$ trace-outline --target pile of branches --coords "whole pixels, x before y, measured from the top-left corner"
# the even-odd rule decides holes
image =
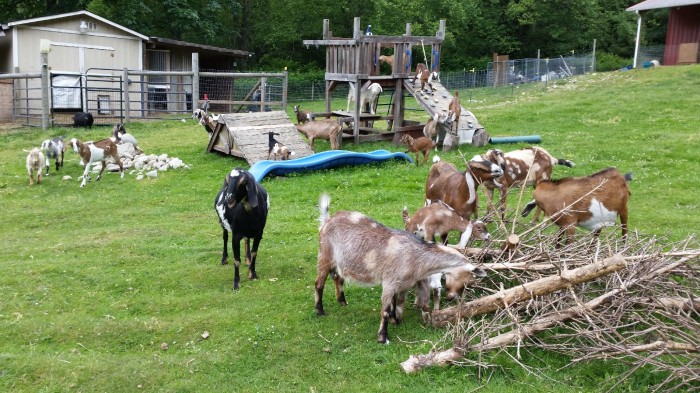
[[[532,347],[559,352],[571,357],[573,363],[601,359],[616,359],[629,365],[625,374],[615,381],[621,381],[641,367],[649,367],[665,377],[653,391],[700,391],[700,302],[698,298],[700,285],[699,249],[692,248],[693,237],[682,242],[665,244],[658,238],[646,238],[634,233],[624,243],[619,237],[619,230],[603,230],[607,237],[582,236],[578,242],[562,248],[555,248],[556,234],[540,225],[537,230],[527,229],[519,236],[512,236],[516,228],[500,233],[504,246],[500,250],[471,248],[464,251],[471,256],[482,259],[491,276],[469,290],[458,305],[433,312],[430,319],[433,326],[449,326],[442,348],[426,354],[414,355],[400,365],[406,373],[413,373],[430,366],[455,364],[488,367],[486,352],[503,351],[524,367],[520,359],[521,349]]]

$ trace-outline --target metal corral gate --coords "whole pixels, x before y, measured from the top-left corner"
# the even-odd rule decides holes
[[[122,95],[122,76],[118,75],[90,72],[99,70],[91,69],[84,75],[51,73],[51,115],[54,125],[63,126],[69,126],[73,124],[73,115],[78,112],[87,112],[93,115],[95,125],[107,125],[122,122],[124,117],[124,109]]]

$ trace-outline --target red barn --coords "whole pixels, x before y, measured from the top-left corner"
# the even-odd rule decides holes
[[[665,47],[663,59],[663,65],[691,64],[698,63],[698,49],[700,45],[700,0],[648,0],[627,8],[627,11],[636,12],[639,18],[637,32],[634,65],[636,69],[640,45],[640,39],[643,15],[647,11],[656,9],[669,8],[669,13]]]

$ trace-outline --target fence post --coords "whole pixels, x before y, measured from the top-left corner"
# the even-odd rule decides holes
[[[124,66],[123,71],[123,78],[122,87],[124,100],[123,102],[125,109],[123,115],[125,124],[130,122],[130,106],[129,85],[129,81],[128,68]]]
[[[287,104],[288,86],[288,72],[285,66],[284,74],[282,92],[282,111],[286,111]]]
[[[48,64],[48,50],[42,50],[40,59],[41,63],[41,97],[42,119],[42,129],[47,130],[49,127],[50,108],[49,107],[49,84],[50,82]]]
[[[199,60],[197,52],[192,52],[192,73],[193,71],[192,80],[192,107],[193,111],[199,108],[199,103],[198,105],[199,97]]]

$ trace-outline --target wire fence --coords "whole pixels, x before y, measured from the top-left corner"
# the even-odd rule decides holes
[[[485,70],[466,70],[440,73],[440,82],[447,90],[475,90],[469,93],[472,96],[484,95],[489,96],[496,94],[514,94],[519,85],[533,83],[539,83],[545,86],[558,80],[595,71],[595,63],[593,54],[547,59],[522,59],[499,62],[490,62]],[[288,89],[288,101],[293,102],[313,101],[325,99],[325,81],[319,80],[317,81],[290,81]],[[338,98],[347,95],[348,87],[345,83],[334,88],[334,93]]]

